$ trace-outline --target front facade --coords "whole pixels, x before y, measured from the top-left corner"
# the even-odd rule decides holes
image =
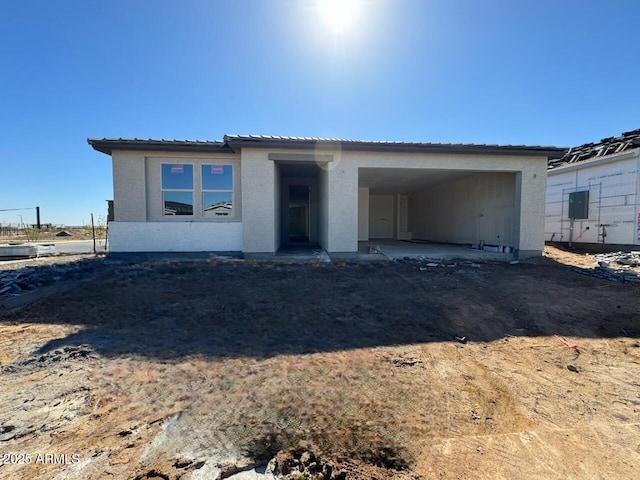
[[[284,245],[317,244],[331,255],[352,255],[358,251],[358,242],[375,239],[418,240],[464,244],[479,243],[512,246],[520,256],[540,255],[543,245],[546,170],[548,159],[561,157],[566,150],[552,147],[462,145],[392,142],[367,142],[326,139],[228,135],[221,142],[121,139],[88,139],[94,149],[112,156],[114,187],[114,218],[110,225],[110,251],[115,252],[243,252],[245,256],[270,256]]]
[[[634,130],[617,137],[606,138],[597,143],[589,143],[572,149],[559,159],[551,161],[549,165],[545,222],[545,239],[549,241],[575,243],[594,243],[618,245],[640,245],[640,130]]]

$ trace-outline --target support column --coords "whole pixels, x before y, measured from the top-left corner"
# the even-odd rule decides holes
[[[328,185],[327,191],[328,199],[328,232],[328,244],[327,249],[329,253],[344,253],[355,254],[358,249],[358,167],[348,166],[343,163],[328,171]]]
[[[531,168],[517,173],[515,181],[516,201],[515,243],[516,253],[517,258],[524,258],[541,255],[544,247],[544,220],[546,201],[546,161],[541,169],[535,165]]]
[[[277,233],[276,228],[276,223],[279,217],[276,211],[276,170],[274,162],[268,159],[267,153],[248,149],[242,149],[241,157],[243,245],[243,252],[249,256],[274,255],[277,249],[276,240]]]

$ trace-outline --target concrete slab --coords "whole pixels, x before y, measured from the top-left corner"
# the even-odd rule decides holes
[[[460,245],[409,241],[382,240],[376,241],[359,242],[358,259],[367,260],[391,260],[407,258],[416,259],[435,259],[439,260],[458,259],[464,259],[482,261],[511,261],[515,259],[513,253],[497,253],[474,249],[469,245]]]
[[[321,262],[328,263],[331,261],[329,256],[324,249],[317,245],[310,244],[306,245],[282,246],[273,258],[274,261],[295,262]]]

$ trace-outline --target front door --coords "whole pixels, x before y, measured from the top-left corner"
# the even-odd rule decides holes
[[[289,234],[288,243],[308,243],[310,231],[310,189],[308,185],[289,185]]]

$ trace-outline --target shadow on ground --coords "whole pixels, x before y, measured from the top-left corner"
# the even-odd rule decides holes
[[[449,262],[449,266],[430,267],[415,261],[364,264],[298,265],[241,262],[233,263],[194,262],[105,265],[105,276],[91,280],[79,288],[12,312],[0,313],[0,321],[77,325],[79,331],[44,344],[40,354],[66,346],[86,345],[105,357],[132,355],[168,359],[197,354],[210,358],[265,357],[428,342],[455,341],[456,335],[474,341],[491,341],[508,336],[539,336],[557,334],[569,337],[595,337],[640,336],[640,285],[622,284],[578,274],[548,259],[539,259],[533,262],[516,264],[473,264],[469,262]]]

